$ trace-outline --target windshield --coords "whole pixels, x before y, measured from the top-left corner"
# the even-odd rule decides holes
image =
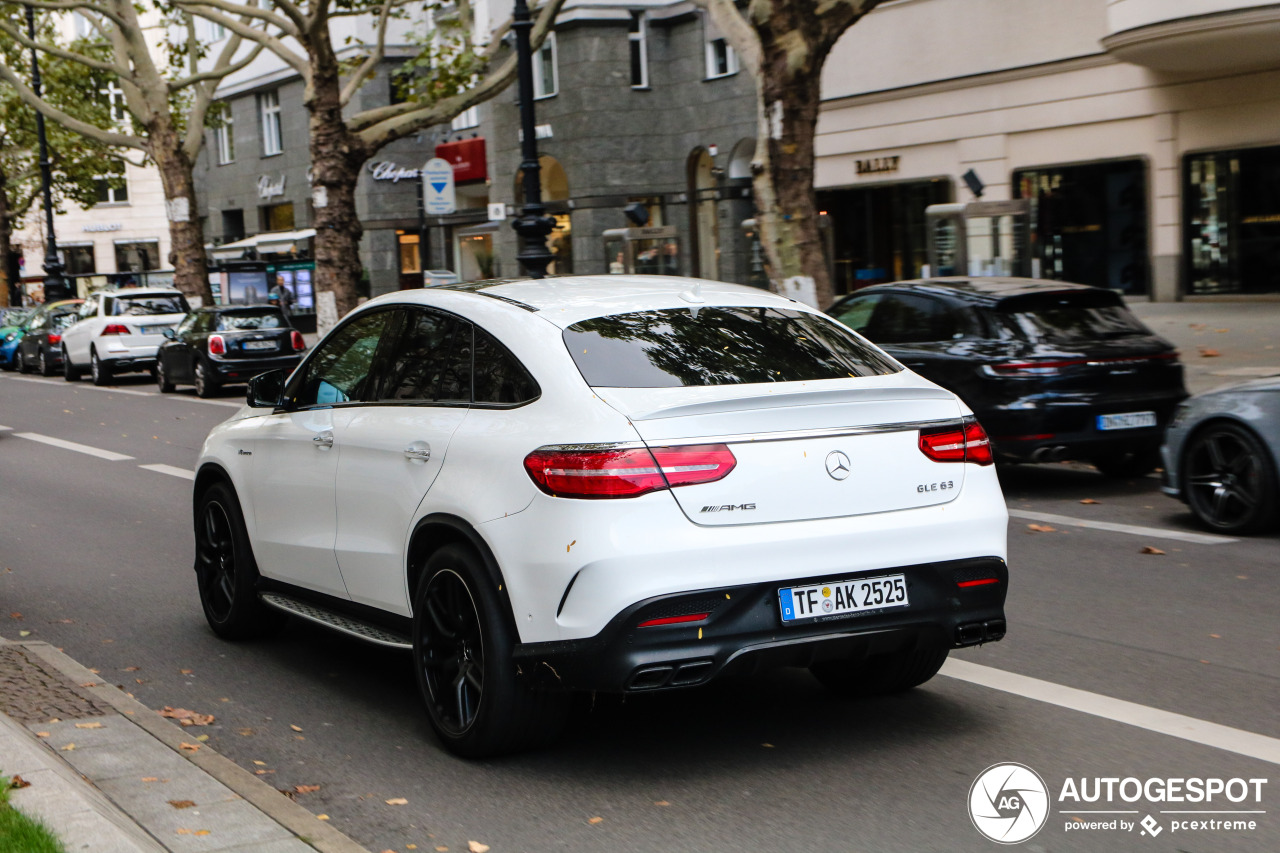
[[[275,309],[261,309],[257,310],[223,313],[218,316],[217,331],[250,330],[274,329],[281,328],[287,325],[281,312]]]
[[[658,310],[594,318],[568,327],[562,337],[585,380],[593,387],[669,387],[767,383],[857,377],[895,373],[900,369],[891,359],[823,316],[789,309],[746,307],[712,307]]]
[[[1077,343],[1152,335],[1151,331],[1125,307],[1118,296],[1108,291],[1101,290],[1014,297],[1002,301],[990,315],[996,336],[1005,339],[1059,343]]]
[[[187,313],[189,309],[185,298],[177,294],[140,294],[135,296],[119,295],[108,297],[109,301],[107,316],[124,316],[157,315]]]
[[[69,312],[52,315],[50,319],[50,328],[58,330],[67,328],[76,322],[79,318],[77,312]]]

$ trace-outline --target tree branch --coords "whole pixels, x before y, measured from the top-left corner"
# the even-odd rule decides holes
[[[261,52],[264,48],[263,44],[257,43],[246,57],[234,63],[222,67],[220,58],[214,69],[189,76],[180,80],[168,82],[170,92],[176,92],[184,88],[209,81],[218,81],[247,67]],[[237,47],[244,42],[238,34],[232,38],[237,42]]]
[[[363,61],[343,87],[339,99],[340,105],[345,106],[373,72],[385,56],[386,34],[391,12],[399,4],[394,0],[383,0],[377,23],[377,35],[374,49]]]
[[[23,33],[5,21],[0,21],[0,31],[29,49],[33,48],[53,56],[75,62],[90,68],[123,77],[131,76],[131,69],[109,62],[95,59],[76,52],[62,49],[52,45],[32,41]]]
[[[37,97],[21,78],[5,65],[0,63],[0,79],[9,84],[24,103],[42,113],[51,120],[68,129],[106,145],[132,148],[146,152],[146,140],[133,135],[108,131],[70,116]]]
[[[212,22],[220,24],[233,33],[261,45],[269,50],[287,64],[295,71],[304,77],[308,74],[309,64],[305,57],[290,49],[282,40],[263,31],[254,28],[215,9],[215,5],[231,7],[233,5],[219,0],[174,0],[177,4],[191,7],[194,13]],[[292,23],[285,22],[288,26],[287,35],[298,36]]]
[[[286,35],[298,36],[298,29],[292,21],[269,10],[247,3],[235,3],[228,0],[174,0],[174,6],[188,9],[200,17],[225,25],[225,21],[214,17],[202,9],[212,10],[234,16],[254,18],[276,27]]]
[[[83,0],[23,0],[21,5],[39,9],[62,11],[74,11],[85,9],[108,18],[121,27],[127,23],[118,15],[100,3],[90,2]]]
[[[753,77],[757,76],[762,59],[762,49],[759,36],[752,25],[737,8],[733,0],[694,0],[695,5],[705,9],[712,21],[742,60],[742,64]]]

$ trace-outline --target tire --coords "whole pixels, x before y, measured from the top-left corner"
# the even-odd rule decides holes
[[[1141,477],[1155,470],[1160,464],[1159,448],[1157,444],[1128,449],[1099,453],[1091,457],[1090,461],[1099,472],[1108,477],[1117,479]]]
[[[158,389],[161,394],[165,394],[172,393],[175,389],[174,383],[169,382],[163,366],[163,362],[158,359],[154,372],[154,376]]]
[[[40,375],[47,377],[55,376],[56,368],[46,356],[46,352],[42,347],[37,354],[37,369]]]
[[[194,384],[197,395],[202,398],[208,398],[217,395],[220,390],[220,387],[216,380],[209,375],[209,370],[203,361],[197,360],[194,373]]]
[[[112,371],[110,366],[99,359],[96,350],[91,350],[90,357],[90,374],[92,383],[96,386],[106,386],[112,383]]]
[[[1232,534],[1253,533],[1276,525],[1280,512],[1277,502],[1277,475],[1274,461],[1264,445],[1250,429],[1234,423],[1221,422],[1206,426],[1188,439],[1182,462],[1182,489],[1192,511],[1204,526],[1216,532]]]
[[[70,358],[68,353],[64,347],[62,351],[63,361],[63,376],[66,381],[71,382],[79,381],[81,377],[81,373],[80,369],[74,366]]]
[[[252,553],[239,502],[233,489],[225,483],[215,483],[200,496],[195,517],[196,560],[195,567],[201,604],[210,627],[221,638],[231,640],[251,639],[272,632],[284,622],[285,615],[262,604],[257,596],[258,569]]]
[[[473,758],[512,752],[547,743],[560,734],[567,720],[571,693],[537,690],[521,675],[511,658],[516,636],[504,603],[499,598],[477,553],[462,544],[449,544],[436,551],[427,562],[414,598],[413,645],[414,670],[430,723],[445,747],[458,756]]]
[[[854,660],[825,661],[810,666],[811,672],[828,691],[843,697],[869,697],[903,692],[925,683],[935,675],[948,657],[949,647],[940,637],[921,634],[913,646],[893,652]]]
[[[20,374],[27,374],[29,371],[21,346],[19,346],[15,351],[13,359],[14,369]]]

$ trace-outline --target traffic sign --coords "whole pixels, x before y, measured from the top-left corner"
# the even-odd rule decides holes
[[[425,212],[429,215],[442,215],[455,213],[457,209],[453,168],[449,162],[441,158],[432,158],[426,162],[422,170],[423,192]]]

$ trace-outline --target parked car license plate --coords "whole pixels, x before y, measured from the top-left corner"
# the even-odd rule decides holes
[[[173,328],[172,324],[156,324],[158,325],[139,326],[139,334],[161,334],[165,330]]]
[[[1097,429],[1101,431],[1147,427],[1153,427],[1157,425],[1157,417],[1155,412],[1148,411],[1102,415],[1097,416]]]
[[[242,349],[247,350],[269,350],[277,348],[277,344],[272,341],[246,341],[242,343]]]
[[[907,606],[908,598],[904,575],[896,575],[829,582],[815,585],[779,589],[781,616],[784,623],[813,618],[848,614],[891,607]]]

